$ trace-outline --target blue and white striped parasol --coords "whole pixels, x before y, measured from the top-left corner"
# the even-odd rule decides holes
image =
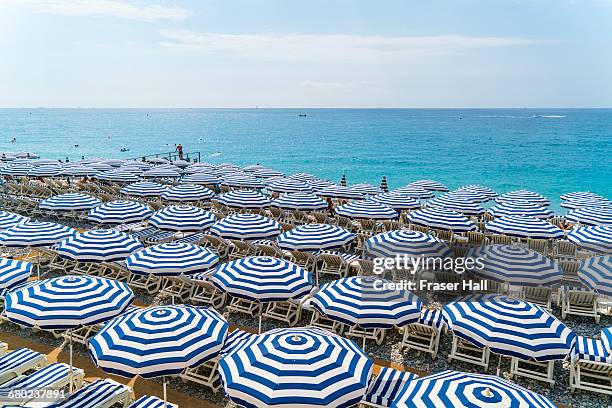
[[[132,254],[126,260],[126,266],[131,272],[142,275],[151,274],[159,276],[177,276],[182,274],[189,275],[197,273],[205,272],[216,265],[219,261],[219,256],[210,249],[191,244],[173,242],[175,243],[165,243],[148,247]]]
[[[583,248],[599,252],[608,253],[612,252],[612,227],[604,226],[586,226],[584,227],[575,227],[568,233],[567,238],[572,242]]]
[[[7,289],[24,282],[30,278],[32,271],[32,263],[20,260],[0,258],[0,290]]]
[[[282,194],[277,198],[271,201],[271,206],[280,208],[284,210],[291,210],[314,211],[327,209],[327,204],[325,201],[313,194],[307,193],[285,193],[287,194]]]
[[[14,213],[6,211],[0,210],[0,231],[14,226],[29,221],[30,217],[25,217],[19,214]]]
[[[39,203],[39,208],[48,210],[57,211],[89,210],[103,203],[96,197],[81,193],[67,193],[47,198]]]
[[[391,404],[390,408],[434,408],[443,407],[464,408],[487,407],[555,408],[554,404],[547,398],[519,385],[496,376],[482,374],[466,373],[447,370],[434,374],[409,381]]]
[[[216,175],[205,172],[201,172],[193,174],[184,177],[180,182],[185,183],[201,185],[217,185],[221,183],[221,181]]]
[[[167,187],[161,184],[153,182],[144,181],[130,184],[124,187],[120,191],[121,193],[126,195],[143,197],[154,196],[159,196],[165,191]]]
[[[310,293],[312,289],[312,281],[310,272],[297,265],[283,259],[261,256],[263,257],[248,257],[233,260],[220,265],[211,276],[212,282],[221,290],[233,296],[253,301],[265,302],[286,301],[290,299],[299,299]]]
[[[400,193],[393,192],[389,193],[383,193],[372,196],[370,199],[377,202],[384,204],[393,209],[397,211],[408,210],[412,210],[420,208],[421,204],[415,199]]]
[[[458,212],[465,215],[479,215],[485,212],[483,207],[476,202],[464,197],[464,196],[457,192],[447,193],[432,199],[427,202],[427,207],[439,207]]]
[[[264,183],[256,178],[248,175],[242,174],[235,174],[224,177],[221,184],[225,186],[238,188],[242,188],[261,189],[265,187]]]
[[[231,208],[254,209],[259,209],[269,207],[271,203],[267,196],[257,191],[249,190],[237,190],[219,195],[216,199],[217,202]]]
[[[0,232],[0,245],[8,247],[26,247],[49,246],[54,244],[77,233],[75,229],[59,224],[48,222],[29,221],[17,225]]]
[[[267,178],[280,177],[284,177],[284,173],[281,172],[273,169],[267,168],[262,168],[264,169],[259,169],[252,172],[252,175],[257,178]]]
[[[498,217],[510,215],[526,216],[544,219],[552,218],[554,215],[553,211],[539,204],[523,200],[516,200],[512,201],[508,200],[509,201],[503,201],[488,209],[487,212],[494,217]]]
[[[562,238],[564,234],[563,230],[556,226],[538,218],[532,217],[512,215],[499,217],[485,225],[486,229],[495,233],[525,238],[542,239],[553,239]]]
[[[110,170],[112,171],[107,171],[99,173],[95,176],[98,180],[114,182],[121,183],[128,183],[137,182],[139,179],[138,175],[128,171],[116,170]]]
[[[599,294],[610,297],[612,294],[612,255],[605,255],[598,257],[594,257],[581,260],[578,269],[578,278],[588,287]]]
[[[435,196],[433,192],[429,190],[419,186],[413,185],[410,185],[393,190],[392,193],[401,194],[410,197],[414,199],[427,199],[432,198]]]
[[[168,201],[179,202],[188,202],[208,200],[215,196],[214,192],[207,188],[199,185],[189,184],[182,184],[175,186],[168,189],[161,194],[161,198]]]
[[[41,166],[34,167],[29,170],[27,175],[30,177],[54,177],[60,175],[62,171],[62,165],[45,165]]]
[[[389,329],[395,327],[399,327],[416,322],[420,319],[422,303],[420,299],[409,291],[401,290],[391,290],[383,285],[391,282],[375,277],[363,277],[358,276],[339,279],[323,285],[319,291],[312,296],[312,306],[327,318],[344,323],[351,326],[357,325],[363,328],[376,328]]]
[[[564,359],[572,348],[576,335],[557,318],[538,305],[500,295],[474,295],[463,301],[452,302],[443,306],[443,314],[449,329],[457,336],[481,348],[488,346],[492,352],[525,360],[547,361]]]
[[[219,367],[220,376],[226,392],[232,401],[245,408],[260,408],[267,407],[290,408],[324,407],[331,408],[348,408],[360,402],[367,390],[372,372],[373,364],[362,350],[352,341],[318,328],[293,328],[289,329],[275,329],[242,342],[221,359]]]
[[[421,210],[413,211],[407,214],[407,220],[415,224],[437,229],[450,230],[454,232],[463,232],[472,231],[476,229],[475,223],[463,215],[453,211],[442,208],[426,208]]]
[[[262,239],[275,237],[281,233],[281,227],[279,223],[269,218],[256,214],[234,214],[224,218],[213,225],[210,229],[211,234],[227,239],[250,240]]]
[[[382,191],[379,187],[366,183],[359,183],[361,184],[357,184],[349,186],[349,189],[360,193],[366,195],[375,195],[383,192]]]
[[[339,206],[335,210],[336,214],[354,219],[361,219],[384,220],[397,219],[399,216],[398,212],[386,205],[376,201],[370,200],[366,200],[362,201],[355,201]]]
[[[184,205],[176,205],[163,208],[155,212],[148,221],[150,225],[162,230],[175,231],[201,231],[209,228],[215,223],[216,217],[213,213],[197,207]]]
[[[0,168],[0,175],[9,176],[27,176],[34,167],[28,164],[10,164]]]
[[[99,173],[99,170],[88,166],[84,166],[78,165],[70,166],[66,165],[62,170],[62,174],[68,176],[77,177],[94,176]]]
[[[604,199],[604,197],[598,194],[591,192],[571,192],[569,193],[565,193],[559,197],[563,200],[591,200]]]
[[[218,355],[225,341],[229,328],[227,321],[213,309],[186,305],[155,306],[118,316],[106,324],[89,342],[89,351],[96,365],[106,372],[127,377],[140,376],[146,378],[180,374],[184,369],[197,367]]]
[[[496,192],[490,188],[479,185],[466,185],[459,188],[455,191],[461,194],[469,197],[473,200],[478,202],[482,202],[487,201],[494,198],[498,196]]]
[[[289,178],[279,178],[270,182],[266,185],[267,190],[274,192],[287,193],[300,192],[304,192],[308,193],[313,191],[312,187],[306,182]]]
[[[574,199],[561,202],[561,207],[572,209],[576,209],[588,207],[603,208],[612,208],[612,202],[604,198],[596,198],[592,199]]]
[[[565,217],[568,221],[575,222],[586,225],[601,226],[612,226],[612,207],[605,208],[589,207],[584,207],[578,209],[570,210]]]
[[[421,257],[444,258],[451,255],[451,250],[445,242],[434,236],[422,232],[407,230],[396,230],[378,234],[368,239],[365,244],[366,252],[375,257],[385,258],[405,255],[409,257]]]
[[[139,240],[126,233],[113,230],[92,230],[77,234],[59,242],[56,250],[59,255],[65,258],[81,262],[109,262],[123,260],[136,251],[143,248]]]
[[[496,198],[496,202],[501,203],[507,201],[525,201],[536,204],[544,206],[549,206],[550,202],[547,198],[540,194],[527,190],[522,189],[508,192],[503,194]]]
[[[511,245],[485,245],[471,250],[467,256],[471,258],[476,259],[480,258],[484,268],[475,268],[474,273],[499,282],[522,286],[540,286],[553,287],[560,284],[563,274],[557,262],[529,249]]]
[[[301,181],[308,182],[308,183],[321,180],[320,178],[314,175],[307,173],[300,172],[302,173],[298,173],[288,176],[288,177],[292,179]]]
[[[289,250],[310,251],[316,251],[324,249],[334,249],[339,248],[353,241],[356,235],[340,227],[326,224],[306,224],[285,232],[277,237],[278,245],[281,249]]]
[[[331,181],[325,180],[312,180],[314,181],[309,181],[308,184],[312,187],[313,191],[319,195],[318,192],[319,192],[328,188],[332,188],[337,186],[333,183]]]
[[[243,166],[241,170],[244,172],[254,172],[260,170],[266,169],[266,167],[262,165],[258,164],[253,164],[251,165]]]
[[[166,168],[156,167],[151,169],[147,170],[141,174],[141,177],[146,178],[156,179],[165,178],[180,178],[180,168],[175,170],[171,168]]]
[[[5,310],[7,318],[11,321],[21,325],[49,330],[62,329],[71,329],[82,326],[92,325],[109,319],[124,311],[132,301],[134,296],[132,291],[126,283],[104,278],[83,275],[77,276],[70,275],[40,281],[33,285],[12,291],[5,296]]]
[[[88,216],[88,220],[102,224],[122,224],[143,221],[149,218],[154,213],[147,205],[132,201],[124,200],[118,200],[105,203],[90,210]]]
[[[334,198],[341,199],[363,199],[364,195],[357,191],[352,190],[345,186],[331,185],[318,190],[315,187],[318,196]],[[316,184],[312,183],[310,184],[314,186]]]
[[[434,191],[439,191],[446,192],[448,191],[448,187],[437,181],[431,180],[417,180],[417,181],[410,183],[409,186],[419,187],[427,190]]]

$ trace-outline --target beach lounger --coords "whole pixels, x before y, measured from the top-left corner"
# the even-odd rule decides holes
[[[3,342],[0,342],[0,357],[4,356],[8,351],[8,344]]]
[[[131,403],[131,390],[129,387],[109,379],[99,380],[87,385],[71,394],[64,400],[49,406],[55,408],[108,408],[112,407],[116,404],[126,408]]]
[[[562,290],[561,294],[562,318],[564,319],[569,315],[574,315],[592,317],[598,325],[600,318],[599,312],[598,295],[587,288],[574,288],[565,286]]]
[[[562,280],[563,284],[566,285],[574,286],[578,287],[582,285],[579,278],[577,273],[579,267],[579,263],[576,259],[568,260],[559,260],[559,265],[563,273]]]
[[[358,271],[358,275],[361,276],[373,276],[377,275],[374,271],[374,262],[370,260],[364,259],[358,259],[354,262],[356,262],[356,268]]]
[[[409,225],[409,229],[415,231],[429,234],[430,233],[430,229],[427,227],[414,224]]]
[[[391,220],[386,220],[381,223],[381,228],[383,232],[387,232],[391,231],[400,230],[401,228],[401,224],[399,221]]]
[[[229,251],[229,242],[221,238],[211,235],[206,234],[202,237],[198,243],[198,245],[214,250],[218,255],[222,259],[227,258]]]
[[[490,243],[493,244],[511,245],[512,243],[512,239],[510,236],[498,234],[491,234],[489,238]]]
[[[317,253],[315,270],[318,275],[322,275],[327,274],[337,276],[340,278],[347,277],[349,270],[349,263],[339,253],[323,252],[321,251]],[[359,257],[355,256],[355,260]]]
[[[229,249],[228,258],[230,260],[245,258],[249,256],[253,256],[257,253],[257,249],[250,242],[244,241],[235,240],[231,239],[233,240],[229,240],[230,245]]]
[[[129,286],[133,289],[140,289],[145,291],[149,294],[154,294],[158,293],[161,287],[162,282],[162,278],[153,274],[140,274],[131,272],[128,276],[127,282]]]
[[[163,399],[153,396],[142,396],[127,408],[178,408],[178,405],[171,403],[164,403]]]
[[[605,348],[602,341],[581,336],[578,336],[573,349],[570,355],[570,391],[583,390],[612,395],[612,357]]]
[[[366,234],[371,236],[372,235],[378,231],[378,225],[376,221],[374,220],[363,219],[358,221],[358,229],[360,233]]]
[[[552,312],[553,289],[548,287],[523,287],[521,294],[521,298],[526,301],[536,304]]]
[[[291,214],[291,222],[299,224],[309,223],[308,215],[306,212],[299,210],[292,210],[290,214]]]
[[[47,364],[47,359],[45,355],[26,348],[19,348],[5,355],[0,358],[0,384],[3,384],[23,374],[28,371],[46,366]]]
[[[70,365],[62,363],[53,363],[26,376],[20,376],[2,385],[3,388],[8,388],[12,390],[34,390],[38,389],[53,390],[69,390],[70,383],[72,380],[72,390],[78,390],[82,386],[84,374],[83,370],[73,367],[72,376],[70,376]],[[0,395],[0,406],[9,405],[24,405],[33,399],[32,396],[28,397],[5,399],[3,392]]]
[[[279,208],[274,207],[270,207],[268,210],[268,215],[269,217],[277,220],[278,221],[285,219],[285,212]]]
[[[511,378],[520,377],[528,378],[548,383],[551,388],[553,387],[555,382],[553,378],[554,372],[554,361],[539,362],[534,360],[522,360],[516,357],[511,358],[510,374]]]
[[[188,276],[182,275],[177,276],[167,277],[163,277],[162,287],[158,295],[163,299],[170,298],[172,304],[185,303],[192,296],[195,286],[192,280]]]
[[[367,340],[372,340],[378,345],[382,345],[383,342],[386,336],[387,329],[375,328],[363,328],[357,325],[353,326],[348,326],[348,330],[344,332],[344,337],[351,337],[359,340],[363,342],[364,345]]]
[[[316,258],[312,253],[299,251],[295,250],[296,251],[291,251],[284,257],[288,260],[296,264],[309,271],[315,271]]]
[[[375,379],[371,381],[368,389],[360,404],[361,407],[389,408],[396,397],[408,382],[417,379],[418,375],[404,371],[402,371],[387,367],[383,367]]]
[[[338,334],[341,336],[345,329],[345,325],[343,323],[330,319],[325,316],[320,314],[311,304],[311,297],[308,296],[307,299],[304,299],[301,305],[301,309],[312,313],[311,317],[310,326],[318,327]]]
[[[279,222],[279,223],[281,227],[281,233],[283,233],[291,230],[296,228],[296,225],[292,223],[286,222]]]
[[[218,309],[222,308],[225,303],[227,295],[226,292],[220,291],[213,283],[208,280],[210,274],[209,272],[199,273],[200,274],[189,275],[189,277],[192,281],[194,285],[194,289],[191,298],[191,303],[208,305]]]
[[[423,309],[421,312],[421,317],[417,323],[410,324],[403,328],[403,338],[400,344],[400,350],[416,350],[431,354],[432,358],[436,357],[438,352],[440,336],[444,326],[442,314],[441,310]]]
[[[486,239],[486,235],[484,233],[475,231],[467,231],[466,235],[468,239],[468,245],[475,246],[480,246],[484,244]]]
[[[146,228],[135,229],[131,231],[130,230],[130,235],[141,240],[145,239],[145,238],[153,235],[160,230],[154,227],[144,227]]]
[[[480,348],[473,344],[465,340],[464,340],[453,334],[453,339],[452,348],[448,358],[449,364],[453,360],[457,360],[466,362],[484,367],[486,371],[489,365],[490,351],[489,347]]]
[[[454,235],[452,231],[448,230],[442,230],[436,229],[435,231],[434,229],[435,235],[436,237],[447,242],[451,245],[452,245]]]
[[[279,258],[283,258],[285,254],[281,249],[277,247],[274,241],[264,240],[260,240],[258,241],[254,241],[253,244],[257,251],[255,256],[266,256]]]
[[[66,332],[61,333],[61,336],[68,342],[72,336],[72,342],[82,344],[86,346],[88,345],[89,339],[99,332],[103,328],[107,321],[96,324],[82,327],[72,330],[72,333]],[[137,306],[128,306],[124,311],[117,316],[131,313],[138,310],[142,310]]]
[[[306,296],[301,299],[290,299],[287,301],[272,302],[268,303],[262,317],[283,322],[292,327],[296,325],[300,319],[302,308],[302,303],[310,296]]]
[[[323,224],[329,224],[331,223],[328,214],[323,212],[316,211],[311,213],[312,219],[314,223]]]
[[[130,273],[126,266],[124,261],[115,261],[111,262],[101,262],[100,267],[99,275],[106,278],[113,279],[121,281],[127,281],[128,277]]]
[[[539,253],[543,255],[548,255],[549,251],[548,250],[548,241],[544,239],[533,239],[529,238],[527,241],[527,245],[528,249],[532,250]]]
[[[555,244],[553,248],[553,254],[555,258],[565,259],[563,258],[575,259],[576,257],[577,248],[576,245],[569,241],[562,240],[558,240]]]

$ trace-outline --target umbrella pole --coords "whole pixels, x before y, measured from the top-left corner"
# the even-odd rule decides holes
[[[166,376],[164,376],[162,377],[163,381],[163,394],[164,404],[164,408],[167,406],[167,391]]]
[[[501,368],[501,361],[502,357],[500,353],[498,360],[497,372],[497,376],[500,376]]]
[[[363,333],[362,346],[363,351],[365,352],[366,348],[366,333],[364,329]]]
[[[262,330],[262,323],[263,305],[261,301],[259,304],[259,319],[258,334],[261,334]]]
[[[72,333],[72,329],[71,329],[67,332],[69,332],[69,392],[72,393],[73,389],[73,354]]]

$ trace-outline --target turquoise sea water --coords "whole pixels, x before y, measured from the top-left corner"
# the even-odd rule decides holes
[[[127,158],[173,150],[175,143],[182,143],[186,151],[203,151],[202,160],[214,163],[233,162],[240,164],[261,163],[289,173],[304,171],[338,181],[345,172],[349,183],[366,182],[378,184],[385,174],[391,187],[399,187],[417,179],[430,178],[438,180],[453,188],[465,184],[480,183],[501,192],[525,187],[552,198],[553,208],[558,209],[558,197],[561,193],[576,190],[591,190],[612,199],[612,109],[277,109],[0,109],[0,151],[32,151],[49,158],[112,157]],[[130,152],[120,152],[125,146]],[[308,117],[297,117],[302,112]],[[15,136],[16,143],[9,142]]]

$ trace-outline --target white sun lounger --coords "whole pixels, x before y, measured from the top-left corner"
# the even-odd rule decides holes
[[[403,328],[404,335],[400,347],[401,350],[410,350],[410,349],[422,351],[431,354],[432,358],[436,358],[439,347],[440,334],[444,328],[444,323],[441,310],[422,309],[421,316],[417,323],[410,324]]]
[[[82,388],[71,394],[64,400],[55,404],[49,405],[49,407],[58,408],[109,408],[117,404],[123,407],[127,407],[131,401],[131,390],[129,387],[109,379],[98,380]]]
[[[1,342],[0,343],[0,357],[4,356],[7,352],[8,351],[8,347],[7,343]]]
[[[451,352],[448,357],[448,361],[457,360],[466,362],[484,367],[486,371],[489,365],[490,351],[489,347],[480,348],[473,344],[453,334],[453,340]]]
[[[20,348],[9,353],[0,358],[0,384],[3,384],[21,375],[30,370],[34,369],[41,368],[47,365],[47,359],[45,355],[26,348]]]
[[[178,405],[170,403],[166,403],[165,406],[163,400],[157,397],[153,396],[143,396],[127,407],[130,408],[178,408]]]
[[[570,377],[570,391],[581,390],[585,390],[605,394],[612,395],[612,357],[605,348],[602,341],[581,336],[578,336],[571,354]]]
[[[389,408],[398,394],[408,382],[417,379],[418,375],[404,371],[397,370],[392,368],[383,367],[376,378],[370,382],[370,386],[362,400],[360,405],[363,406],[379,408]]]

